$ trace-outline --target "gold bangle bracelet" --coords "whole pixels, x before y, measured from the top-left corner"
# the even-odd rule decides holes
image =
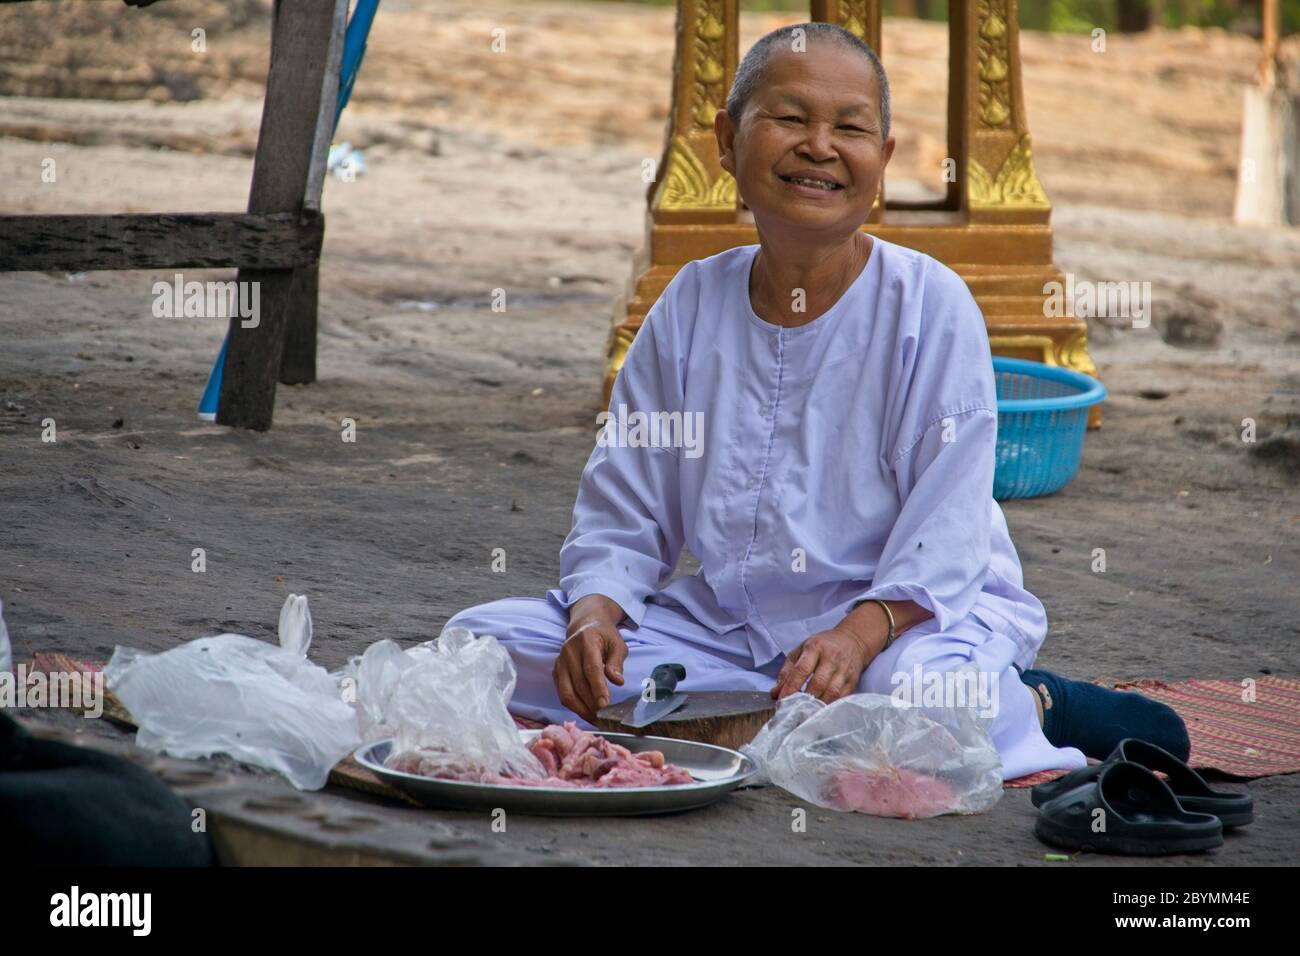
[[[896,638],[896,629],[895,620],[891,610],[883,600],[877,599],[864,599],[857,602],[852,606],[851,610],[855,610],[862,605],[868,603],[874,603],[880,606],[886,616],[888,624],[888,633],[886,642],[882,650],[886,649],[893,643]]]

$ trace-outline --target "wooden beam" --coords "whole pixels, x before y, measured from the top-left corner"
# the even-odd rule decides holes
[[[190,214],[36,215],[0,216],[0,271],[83,271],[139,269],[249,267],[265,269],[281,269],[314,264],[318,259],[323,237],[323,219],[317,214],[194,213]]]
[[[331,57],[331,45],[338,20],[337,9],[345,0],[329,4],[311,0],[277,0],[273,8],[271,50],[266,95],[247,211],[251,213],[301,213],[306,198]],[[263,430],[271,427],[277,381],[283,353],[286,319],[298,287],[292,270],[241,269],[238,278],[241,289],[253,282],[261,293],[258,323],[245,329],[238,314],[230,318],[228,346],[217,415],[219,424]]]

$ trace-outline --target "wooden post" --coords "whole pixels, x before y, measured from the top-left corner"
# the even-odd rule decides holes
[[[337,96],[339,61],[348,0],[328,4],[307,0],[275,0],[267,88],[248,206],[249,213],[292,213],[300,215],[319,205],[320,187]],[[308,298],[314,299],[316,266],[297,269],[240,269],[238,279],[240,290],[255,282],[259,309],[254,320],[241,317],[242,308],[230,318],[228,347],[217,416],[219,424],[263,430],[270,428],[289,317],[295,315],[295,355],[301,356],[303,325],[299,308]],[[314,307],[312,341],[314,353]]]
[[[286,319],[283,353],[280,368],[280,382],[284,384],[304,384],[316,381],[317,326],[318,310],[319,262],[295,270],[294,289]],[[347,23],[347,0],[337,0],[335,13],[336,21],[332,36],[324,90],[318,115],[312,159],[303,207],[314,212],[320,210],[329,149],[337,117],[341,62]]]
[[[279,381],[284,384],[307,384],[316,381],[317,318],[318,314],[319,262],[295,270],[285,322],[283,350],[279,370]]]
[[[1262,0],[1261,17],[1262,31],[1260,56],[1257,67],[1257,80],[1261,87],[1270,88],[1276,84],[1276,63],[1280,18],[1280,14],[1278,0]]]
[[[1255,81],[1244,89],[1241,152],[1233,219],[1238,225],[1284,226],[1300,224],[1300,98],[1294,90],[1296,76],[1279,74],[1277,56],[1280,16],[1278,0],[1262,0],[1262,39]]]

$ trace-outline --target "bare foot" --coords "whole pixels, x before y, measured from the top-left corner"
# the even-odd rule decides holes
[[[1043,699],[1039,692],[1032,687],[1029,688],[1033,694],[1034,702],[1040,727],[1044,725],[1044,714]],[[1046,694],[1046,688],[1042,687],[1042,693]]]

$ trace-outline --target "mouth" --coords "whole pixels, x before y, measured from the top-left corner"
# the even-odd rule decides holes
[[[805,175],[784,175],[778,174],[780,179],[787,183],[807,188],[819,189],[828,192],[838,191],[844,189],[843,185],[829,177]]]

